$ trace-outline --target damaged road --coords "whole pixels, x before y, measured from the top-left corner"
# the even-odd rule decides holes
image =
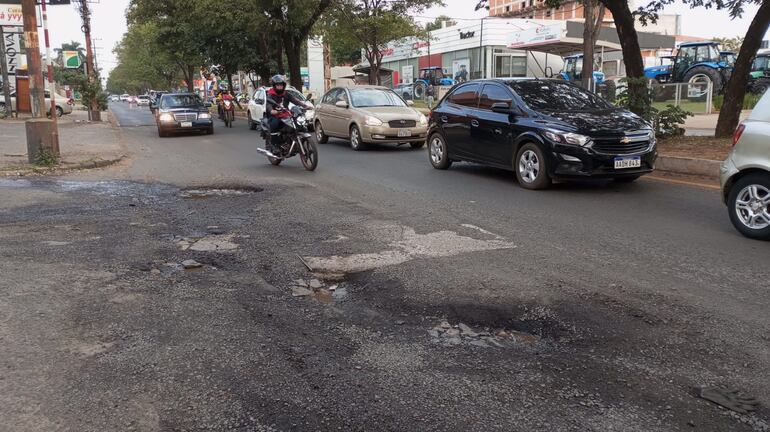
[[[199,430],[224,431],[386,430],[613,431],[768,431],[770,392],[770,345],[767,315],[734,311],[732,302],[768,303],[768,280],[747,274],[724,286],[716,270],[706,271],[662,254],[635,261],[593,247],[557,253],[552,241],[538,241],[543,232],[523,226],[504,227],[493,218],[474,218],[472,212],[403,212],[384,201],[363,203],[307,185],[281,184],[228,186],[215,184],[195,189],[137,182],[9,179],[0,183],[0,334],[0,429],[12,431]],[[732,301],[704,294],[718,288],[736,293]],[[754,282],[756,298],[743,300],[746,277]]]

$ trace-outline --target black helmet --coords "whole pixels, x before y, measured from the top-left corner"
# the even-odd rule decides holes
[[[279,74],[272,77],[270,81],[271,86],[274,88],[278,85],[283,84],[285,89],[286,83],[286,82],[283,76]]]

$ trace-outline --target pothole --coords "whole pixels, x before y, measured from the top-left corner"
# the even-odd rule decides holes
[[[311,298],[325,304],[330,304],[336,301],[342,301],[348,298],[348,287],[342,283],[327,284],[318,279],[311,279],[309,280],[299,279],[294,281],[291,287],[291,292],[293,297],[302,298]]]
[[[179,197],[186,199],[204,199],[214,197],[218,197],[239,196],[248,195],[263,191],[262,188],[246,186],[238,186],[236,187],[224,187],[220,188],[212,187],[208,187],[185,189],[180,192]]]
[[[208,235],[184,237],[178,236],[174,236],[172,239],[180,250],[185,251],[190,250],[200,252],[213,252],[228,253],[237,250],[240,246],[234,242],[236,234],[208,234]],[[213,231],[217,233],[222,231]]]
[[[539,336],[524,332],[511,329],[506,329],[474,328],[463,323],[451,324],[446,320],[427,331],[434,342],[447,346],[470,345],[485,348],[503,348],[507,346],[535,346],[542,340]]]

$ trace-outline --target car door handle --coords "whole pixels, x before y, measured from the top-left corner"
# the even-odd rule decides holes
[[[471,126],[474,127],[479,127],[479,122],[476,120],[471,120]]]
[[[496,128],[495,127],[494,132],[497,135],[501,135],[502,133],[502,132],[501,128]]]

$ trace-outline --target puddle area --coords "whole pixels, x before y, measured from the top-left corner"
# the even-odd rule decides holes
[[[291,287],[292,296],[296,298],[311,298],[325,304],[330,304],[337,301],[344,301],[348,296],[348,289],[344,284],[338,283],[328,285],[318,279],[311,279],[309,280],[299,279],[294,281]]]
[[[237,187],[235,188],[200,188],[183,190],[178,196],[184,199],[205,199],[213,197],[244,196],[260,192],[264,189],[253,187]]]
[[[508,346],[536,346],[540,340],[540,337],[529,333],[508,329],[475,329],[463,323],[451,324],[447,321],[444,321],[427,331],[435,344],[436,343],[446,346],[470,345],[484,348],[502,348]]]

